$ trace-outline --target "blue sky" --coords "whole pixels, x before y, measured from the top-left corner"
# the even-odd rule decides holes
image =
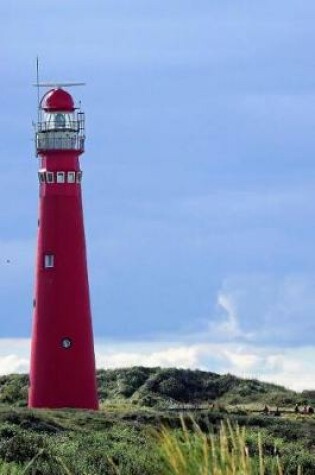
[[[72,90],[87,114],[87,150],[82,160],[85,215],[94,324],[99,365],[155,364],[199,367],[256,376],[299,388],[312,386],[315,374],[309,369],[314,353],[315,275],[314,230],[315,212],[315,114],[314,3],[310,1],[244,1],[132,0],[74,1],[47,3],[31,0],[27,2],[14,1],[1,3],[1,122],[0,229],[0,297],[2,305],[0,333],[0,371],[7,372],[27,367],[30,330],[37,213],[37,162],[34,156],[31,122],[36,119],[36,93],[34,89],[36,54],[40,57],[41,80],[84,80],[88,86]]]

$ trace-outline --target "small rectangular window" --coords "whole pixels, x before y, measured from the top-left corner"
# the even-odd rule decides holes
[[[54,183],[54,173],[52,172],[46,172],[46,182],[49,183]]]
[[[57,183],[64,183],[65,181],[65,172],[61,171],[57,171]]]
[[[39,182],[41,183],[45,183],[45,172],[41,171],[38,172]]]
[[[75,183],[75,172],[73,171],[69,171],[67,174],[67,182],[70,183]]]
[[[78,171],[77,174],[76,182],[79,183],[81,183],[82,179],[82,171]]]
[[[53,268],[54,266],[54,255],[52,254],[45,254],[44,257],[44,267],[45,269],[49,268]]]

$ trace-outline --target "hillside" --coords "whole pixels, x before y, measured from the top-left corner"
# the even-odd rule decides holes
[[[233,405],[255,403],[287,406],[296,404],[312,403],[310,396],[312,392],[299,394],[276,385],[261,382],[257,380],[241,379],[229,374],[225,375],[219,375],[215,373],[195,370],[134,367],[125,369],[105,370],[99,370],[97,374],[100,399],[104,402],[127,400],[135,404],[154,407],[167,407],[171,405],[190,404],[228,404]],[[22,407],[26,405],[28,380],[28,376],[15,374],[0,377],[0,403],[8,404]]]
[[[161,455],[160,433],[162,426],[175,434],[179,434],[183,424],[191,431],[197,424],[202,431],[217,434],[223,421],[229,421],[234,427],[247,426],[246,442],[250,447],[257,444],[257,434],[259,430],[264,454],[271,467],[274,463],[274,447],[280,453],[285,475],[296,475],[298,464],[303,470],[303,475],[313,475],[315,471],[314,441],[315,437],[315,416],[293,413],[293,405],[297,402],[303,404],[312,400],[314,392],[298,394],[276,385],[237,378],[231,375],[219,375],[211,372],[171,369],[134,367],[129,369],[101,370],[97,373],[102,410],[96,412],[71,410],[27,410],[26,406],[28,382],[28,375],[9,375],[0,377],[0,474],[19,475],[30,473],[27,467],[32,467],[32,473],[39,475],[61,475],[70,473],[76,475],[157,475],[173,473],[166,470]],[[263,404],[283,407],[277,416],[274,410],[267,415],[262,413]],[[254,459],[258,451],[251,448],[251,454]],[[119,467],[119,472],[113,467],[113,463]]]
[[[214,403],[233,404],[256,402],[265,404],[282,405],[294,404],[302,398],[294,392],[273,384],[264,383],[256,380],[241,379],[229,374],[225,375],[219,375],[215,373],[196,370],[149,368],[137,367],[127,369],[113,370],[99,370],[98,377],[101,400],[124,398],[149,406],[162,405],[175,403],[190,404],[210,404]]]

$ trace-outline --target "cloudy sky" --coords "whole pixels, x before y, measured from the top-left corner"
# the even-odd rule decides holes
[[[311,1],[287,0],[256,2],[249,0],[104,0],[53,2],[12,0],[0,4],[1,75],[0,206],[0,290],[1,312],[0,339],[0,373],[28,370],[38,205],[37,161],[34,155],[32,120],[36,120],[36,90],[31,87],[36,75],[36,55],[40,55],[40,80],[85,80],[88,86],[72,90],[87,114],[87,150],[82,160],[85,215],[96,348],[98,367],[140,364],[202,368],[277,382],[298,389],[315,387],[315,319],[315,55],[315,3]]]

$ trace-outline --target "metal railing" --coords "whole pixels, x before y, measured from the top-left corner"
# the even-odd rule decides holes
[[[66,136],[62,137],[58,136],[54,136],[54,133],[50,134],[43,132],[36,132],[36,148],[37,152],[41,151],[50,150],[74,150],[82,152],[84,151],[84,147],[85,137],[81,135],[73,134],[70,136]]]
[[[71,131],[78,132],[82,130],[83,130],[83,126],[82,121],[76,120],[72,121],[69,121],[65,123],[62,127],[58,126],[52,121],[46,121],[38,122],[37,127],[37,132],[59,131]]]

